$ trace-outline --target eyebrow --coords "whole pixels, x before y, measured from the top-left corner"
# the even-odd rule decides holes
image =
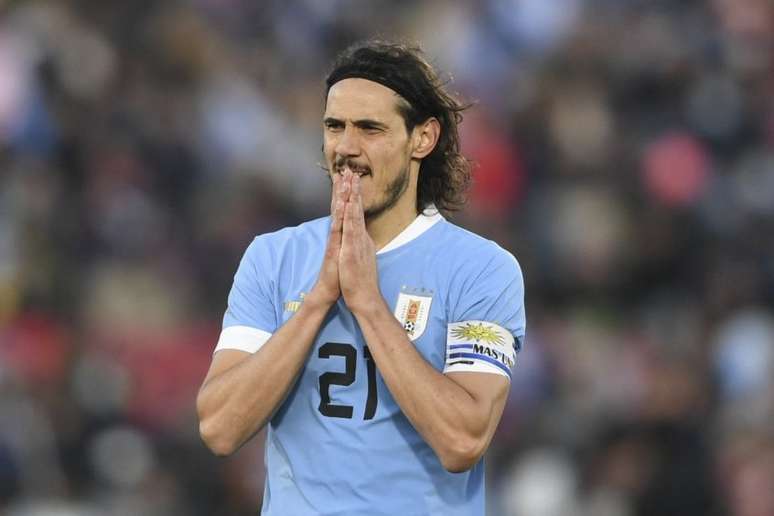
[[[361,128],[368,127],[373,127],[382,129],[386,129],[389,127],[384,123],[376,120],[370,119],[359,119],[352,122],[357,127]],[[343,123],[343,121],[334,117],[327,117],[322,121],[326,124],[331,123]]]

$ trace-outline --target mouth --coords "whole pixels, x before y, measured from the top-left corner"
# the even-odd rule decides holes
[[[344,163],[336,166],[336,172],[339,174],[343,174],[345,170],[349,170],[355,175],[362,177],[371,176],[371,171],[370,167],[363,165],[359,165],[352,163]]]

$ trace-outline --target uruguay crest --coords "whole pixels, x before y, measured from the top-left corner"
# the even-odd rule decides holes
[[[405,329],[410,340],[413,341],[419,338],[424,332],[427,326],[432,298],[432,292],[421,289],[410,289],[404,286],[398,296],[394,314],[397,319]]]

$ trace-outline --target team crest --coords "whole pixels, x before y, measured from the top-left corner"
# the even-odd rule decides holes
[[[504,341],[503,337],[496,331],[493,325],[480,322],[467,322],[463,324],[452,328],[452,336],[456,339],[472,340],[478,342],[483,342],[489,344],[497,344],[502,345]]]
[[[431,303],[432,301],[432,293],[422,289],[407,289],[405,286],[399,294],[395,309],[394,315],[405,329],[410,340],[414,341],[420,337],[425,331],[429,317]]]

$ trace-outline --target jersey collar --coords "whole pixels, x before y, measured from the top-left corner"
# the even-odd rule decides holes
[[[391,251],[406,244],[420,236],[438,222],[445,219],[434,206],[430,206],[422,213],[417,216],[415,220],[410,223],[406,228],[383,247],[375,253],[378,255]]]

